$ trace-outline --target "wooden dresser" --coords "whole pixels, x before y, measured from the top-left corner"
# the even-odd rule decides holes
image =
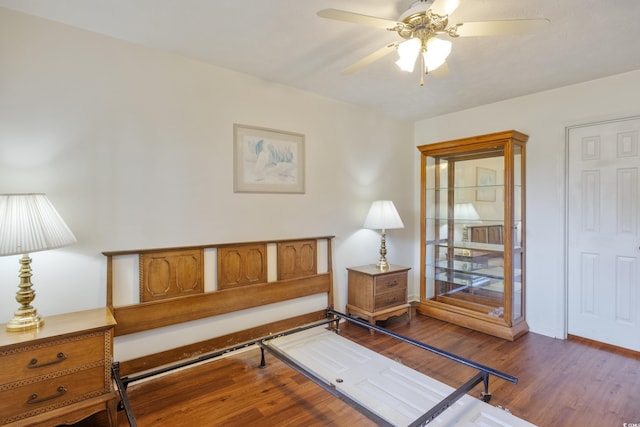
[[[117,426],[116,411],[117,400],[111,377],[110,368],[113,351],[113,330],[116,322],[108,309],[102,308],[44,318],[44,326],[36,330],[21,332],[6,332],[4,323],[0,328],[0,425],[19,426],[52,426],[74,423],[100,411],[107,411],[110,426]]]
[[[407,300],[407,279],[409,267],[390,265],[388,270],[382,271],[375,265],[364,266],[347,268],[348,272],[348,303],[346,307],[346,314],[366,319],[373,325],[378,320],[385,320],[393,316],[401,315],[406,313],[410,322],[411,318],[411,310]]]

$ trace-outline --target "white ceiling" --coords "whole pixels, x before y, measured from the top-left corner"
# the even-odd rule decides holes
[[[411,0],[0,0],[2,6],[143,45],[169,51],[257,77],[381,111],[393,116],[410,120],[420,119],[575,83],[640,69],[640,0],[461,0],[461,6],[449,17],[452,23],[472,21],[546,17],[551,21],[547,32],[537,34],[454,39],[452,52],[448,60],[450,75],[440,78],[426,76],[424,88],[419,86],[419,75],[400,72],[394,63],[396,56],[395,52],[351,75],[341,75],[341,70],[400,37],[394,32],[319,18],[315,12],[328,7],[395,20],[412,4]]]

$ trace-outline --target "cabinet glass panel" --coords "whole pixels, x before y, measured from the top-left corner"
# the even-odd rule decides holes
[[[513,308],[512,319],[520,319],[523,315],[524,294],[523,291],[522,268],[522,253],[518,251],[519,252],[514,253],[513,262]]]
[[[512,259],[513,267],[513,276],[512,280],[513,286],[512,318],[520,320],[523,316],[524,297],[522,271],[523,261],[523,212],[524,208],[523,191],[523,182],[524,178],[523,163],[523,146],[514,143],[513,148],[513,179],[514,183],[513,194],[513,226],[514,230]]]
[[[522,196],[523,192],[523,167],[522,163],[523,159],[522,154],[522,147],[518,145],[514,145],[513,177],[514,183],[513,193],[514,237],[514,248],[520,248],[522,244],[522,224],[524,200]]]
[[[453,157],[444,158],[433,156],[426,156],[427,174],[426,197],[427,201],[427,239],[426,278],[428,282],[428,297],[438,301],[462,307],[495,317],[503,317],[504,305],[504,239],[503,202],[504,198],[503,175],[503,149],[494,149],[490,153],[482,152],[479,159],[471,153],[458,159]]]

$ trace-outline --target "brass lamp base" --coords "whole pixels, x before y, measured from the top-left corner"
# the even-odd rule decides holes
[[[376,265],[379,270],[382,271],[388,271],[390,267],[389,266],[388,261],[387,263],[386,259],[380,259]]]
[[[381,241],[380,254],[380,258],[377,264],[378,269],[381,271],[388,271],[389,269],[389,265],[386,258],[387,251],[386,248],[386,233],[384,229],[382,229],[381,232]]]
[[[20,278],[19,290],[16,294],[16,301],[22,305],[14,314],[14,318],[6,325],[6,331],[13,332],[24,331],[38,328],[43,326],[44,322],[37,313],[36,309],[30,305],[35,298],[35,292],[32,288],[30,278],[32,277],[30,264],[32,259],[25,253],[20,260],[21,267],[19,276]]]
[[[14,332],[25,331],[39,328],[44,325],[44,321],[37,313],[35,309],[32,309],[33,313],[23,313],[21,309],[14,313],[14,317],[6,326],[6,330],[10,332]]]

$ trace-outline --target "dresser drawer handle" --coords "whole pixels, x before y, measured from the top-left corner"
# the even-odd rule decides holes
[[[397,301],[397,297],[394,296],[393,298],[387,298],[386,301],[387,304],[392,303]]]
[[[56,359],[49,362],[44,363],[40,363],[39,364],[38,359],[34,358],[30,360],[29,365],[28,363],[27,368],[31,369],[40,368],[60,363],[67,359],[67,355],[62,352],[60,352],[56,355]]]
[[[391,282],[387,282],[387,286],[388,288],[393,287],[398,285],[398,282],[399,281],[395,280]]]
[[[26,403],[29,404],[37,404],[50,400],[60,397],[66,393],[67,392],[67,388],[63,386],[59,386],[56,390],[56,393],[50,396],[45,397],[41,398],[38,398],[38,394],[35,393],[30,396]]]

